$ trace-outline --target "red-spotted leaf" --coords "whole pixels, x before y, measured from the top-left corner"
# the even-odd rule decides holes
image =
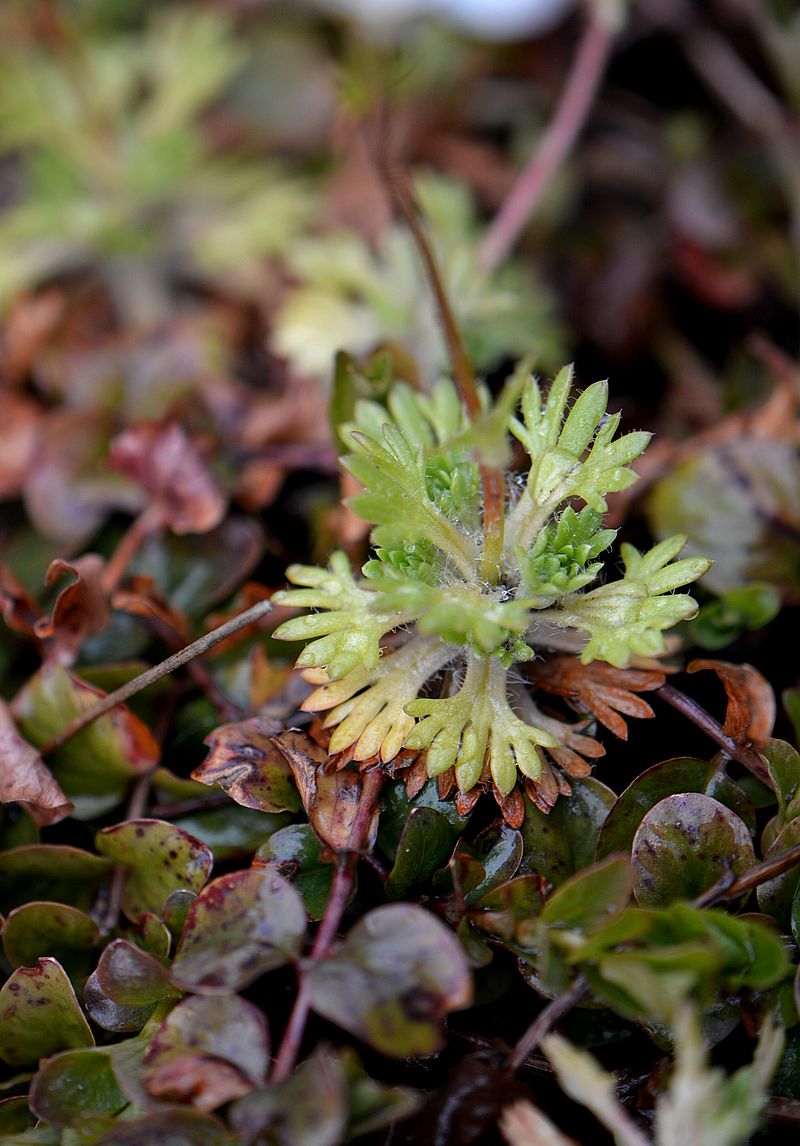
[[[115,1078],[108,1053],[98,1048],[67,1050],[49,1059],[33,1079],[29,1097],[30,1107],[36,1116],[49,1124],[65,1128],[70,1127],[87,1116],[112,1116],[128,1104],[126,1097],[120,1089]]]
[[[4,804],[16,803],[22,806],[39,827],[61,821],[73,810],[73,806],[42,759],[38,751],[19,734],[6,704],[0,700],[0,802]]]
[[[75,814],[80,818],[93,818],[115,807],[124,797],[132,777],[151,771],[159,761],[159,748],[151,732],[126,706],[122,705],[101,717],[54,752],[48,760],[54,775],[67,795],[75,803]],[[107,694],[58,665],[50,665],[42,669],[29,680],[14,701],[13,712],[25,737],[36,747],[43,747],[75,718]]]
[[[316,1011],[386,1055],[397,1058],[432,1053],[442,1046],[441,1022],[448,1013],[469,1005],[473,994],[468,962],[456,935],[434,916],[416,905],[389,904],[370,911],[352,928],[337,955],[314,966],[309,978],[312,1006]]]
[[[207,758],[192,774],[193,779],[204,784],[217,784],[239,804],[265,812],[296,811],[301,807],[300,797],[292,776],[292,772],[285,756],[271,740],[271,729],[256,717],[242,722],[227,724],[215,729],[205,740],[210,750]]]
[[[2,931],[3,950],[12,967],[31,966],[41,956],[51,956],[59,961],[71,978],[83,976],[89,971],[91,950],[99,943],[99,930],[95,921],[83,912],[64,903],[34,901],[18,907],[9,914]]]
[[[54,958],[39,958],[35,967],[20,967],[15,970],[0,990],[0,1059],[13,1066],[25,1066],[35,1063],[41,1058],[69,1048],[91,1046],[94,1040],[66,972]]]
[[[145,1057],[145,1083],[152,1096],[180,1101],[190,1101],[201,1110],[209,1111],[264,1084],[268,1062],[269,1044],[267,1025],[261,1010],[235,995],[218,998],[196,996],[185,1000],[172,1010],[156,1032]]]
[[[755,865],[755,856],[750,833],[742,820],[723,804],[702,793],[681,793],[664,798],[645,815],[634,837],[632,852],[636,899],[644,906],[661,906],[679,899],[692,899],[708,889],[730,870],[737,876]]]
[[[255,868],[220,877],[208,885],[191,905],[172,969],[172,982],[181,989],[202,994],[226,994],[246,986],[265,972],[281,966],[295,957],[301,948],[306,928],[306,911],[301,897],[293,886],[272,870]]]
[[[134,922],[145,912],[160,913],[169,894],[179,890],[199,891],[208,879],[213,862],[212,853],[206,845],[180,828],[164,821],[151,819],[129,821],[101,830],[95,839],[98,851],[126,869],[121,905],[126,916]]]

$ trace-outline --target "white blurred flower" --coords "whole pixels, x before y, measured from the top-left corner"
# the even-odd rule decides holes
[[[439,18],[470,34],[483,39],[500,41],[519,39],[546,33],[575,5],[576,0],[317,0],[318,5],[354,18],[368,27],[385,32],[396,26],[427,16]]]

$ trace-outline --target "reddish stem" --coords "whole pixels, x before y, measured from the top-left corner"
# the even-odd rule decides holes
[[[308,960],[298,969],[299,989],[276,1059],[271,1078],[273,1084],[283,1082],[291,1075],[297,1060],[310,1008],[311,995],[309,973],[315,964],[328,956],[353,890],[360,852],[367,849],[370,826],[386,777],[379,768],[363,774],[359,807],[351,828],[347,849],[339,854],[331,891]]]
[[[108,561],[102,575],[102,588],[109,597],[122,580],[130,563],[133,559],[147,536],[161,528],[163,524],[162,512],[158,506],[150,506],[131,522]]]
[[[695,724],[722,748],[729,757],[736,760],[749,770],[765,785],[772,788],[772,781],[764,760],[754,747],[737,743],[734,739],[727,735],[717,721],[712,717],[694,700],[671,685],[663,685],[652,694],[659,696]]]
[[[587,118],[605,70],[613,43],[616,29],[608,14],[602,11],[598,2],[593,7],[574,58],[557,108],[536,149],[517,179],[500,210],[486,231],[481,250],[481,269],[488,275],[506,259],[537,207],[548,184],[571,150]]]

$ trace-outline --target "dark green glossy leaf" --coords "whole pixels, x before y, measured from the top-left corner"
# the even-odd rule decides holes
[[[792,723],[796,742],[800,743],[800,688],[796,687],[783,690],[782,699],[783,706]]]
[[[577,930],[586,930],[604,922],[627,906],[630,899],[632,884],[631,865],[625,857],[617,856],[607,858],[573,876],[556,890],[547,902],[541,913],[541,920],[550,928]]]
[[[684,793],[667,797],[652,808],[643,819],[634,838],[632,851],[636,899],[645,906],[663,905],[678,899],[693,899],[712,886],[729,870],[738,875],[755,865],[755,855],[749,831],[743,821],[721,803],[701,793]]]
[[[177,942],[184,928],[189,909],[196,898],[196,894],[188,889],[180,889],[171,893],[165,901],[161,913],[161,917],[171,934],[173,941]]]
[[[302,899],[294,887],[275,872],[254,868],[218,878],[204,889],[190,907],[172,970],[172,982],[180,988],[202,994],[226,994],[246,986],[267,971],[283,965],[298,954],[304,938],[306,927],[306,913]]]
[[[74,847],[62,845],[33,844],[0,853],[0,909],[7,911],[31,901],[54,901],[68,903],[79,909],[90,909],[103,882],[110,874],[113,866],[110,861]]]
[[[232,995],[219,998],[192,997],[178,1004],[157,1029],[145,1056],[145,1082],[150,1093],[157,1097],[181,1101],[190,1100],[201,1109],[208,1112],[264,1083],[268,1064],[269,1040],[266,1022],[262,1011],[238,996]]]
[[[125,868],[127,874],[123,891],[121,906],[127,917],[134,921],[145,912],[160,913],[167,897],[174,891],[185,889],[196,892],[206,883],[214,858],[206,845],[180,828],[162,820],[142,819],[129,821],[101,830],[96,837],[97,850]]]
[[[476,903],[493,888],[512,878],[520,867],[523,853],[523,842],[521,833],[511,828],[503,820],[485,829],[478,836],[470,849],[471,854],[479,861],[483,868],[483,876],[477,885],[466,889],[465,902],[469,904]]]
[[[537,917],[543,908],[544,892],[541,876],[523,874],[491,890],[475,903],[469,914],[469,918],[480,930],[509,944],[517,938],[518,925]]]
[[[96,923],[86,914],[65,904],[36,901],[24,905],[10,912],[3,928],[2,938],[5,955],[12,967],[33,965],[40,956],[51,956],[59,961],[72,979],[87,974],[90,963],[90,952],[99,940],[99,931]]]
[[[105,992],[100,985],[96,970],[89,977],[84,987],[83,1002],[87,1013],[94,1023],[105,1030],[124,1033],[140,1031],[154,1012],[157,1004],[153,1003],[140,1006],[131,1006],[115,1002]]]
[[[329,897],[335,868],[332,859],[324,859],[326,848],[309,824],[295,824],[282,828],[273,834],[259,849],[254,858],[254,866],[271,866],[296,887],[303,899],[310,919],[317,920],[321,918]]]
[[[98,984],[104,993],[114,1002],[124,1006],[138,1008],[157,1002],[163,998],[174,997],[177,993],[170,983],[166,968],[151,955],[124,939],[115,939],[105,948],[98,963],[96,972]]]
[[[75,805],[75,815],[79,818],[92,818],[114,808],[124,796],[132,777],[149,772],[158,762],[159,748],[148,728],[125,705],[119,705],[77,734],[48,758],[48,763],[61,786]],[[14,701],[13,709],[24,736],[37,747],[45,745],[75,717],[95,704],[106,694],[58,665],[51,665],[42,669],[29,680]]]
[[[370,911],[352,928],[336,956],[314,966],[309,977],[312,1006],[317,1012],[357,1036],[382,1053],[394,1057],[431,1053],[442,1046],[441,1021],[449,1012],[467,1006],[472,995],[470,971],[456,936],[431,914],[412,904],[389,904]]]
[[[34,1078],[30,1094],[30,1109],[43,1121],[68,1128],[87,1115],[114,1115],[127,1105],[127,1099],[119,1088],[112,1070],[108,1053],[95,1048],[66,1051],[50,1058]]]
[[[412,806],[397,847],[395,861],[384,887],[388,900],[403,899],[411,889],[423,885],[447,859],[452,849],[457,833],[444,817],[432,808],[421,806]]]
[[[774,918],[780,929],[787,932],[790,928],[793,904],[800,882],[800,866],[794,866],[782,874],[760,885],[757,889],[758,904],[761,911]],[[791,820],[777,836],[765,854],[765,860],[777,856],[800,843],[800,816]]]
[[[16,968],[0,991],[0,1058],[13,1066],[25,1066],[36,1062],[41,1058],[64,1049],[91,1046],[94,1040],[66,973],[55,959],[41,957],[34,968]]]
[[[748,799],[718,768],[714,763],[697,759],[681,757],[665,761],[643,771],[620,796],[611,810],[600,834],[597,850],[598,859],[614,853],[630,852],[636,831],[645,815],[661,800],[676,794],[697,792],[710,795],[727,806],[744,820],[748,827],[755,828],[755,815]]]
[[[537,873],[556,887],[571,875],[592,863],[599,834],[615,800],[614,792],[601,783],[591,778],[586,780],[571,780],[572,794],[569,799],[559,799],[549,814],[545,815],[525,797],[525,817],[521,830],[525,848],[519,874]]]
[[[6,1142],[9,1135],[21,1133],[34,1125],[35,1119],[30,1111],[27,1098],[23,1096],[0,1099],[0,1141]]]
[[[793,746],[782,740],[770,739],[763,749],[763,755],[767,758],[768,769],[778,801],[777,831],[781,829],[791,820],[800,814],[800,755]]]
[[[246,807],[264,812],[298,811],[302,804],[288,761],[271,740],[272,730],[256,717],[245,721],[220,726],[205,739],[210,751],[207,758],[192,774],[194,779],[206,785],[217,785],[229,794],[234,801]]]
[[[454,830],[454,839],[464,830],[469,821],[469,817],[460,815],[453,800],[439,798],[437,780],[429,780],[412,800],[406,794],[405,784],[401,779],[389,783],[385,789],[379,825],[378,845],[387,857],[393,861],[409,816],[414,808],[421,807],[432,809],[444,817]]]

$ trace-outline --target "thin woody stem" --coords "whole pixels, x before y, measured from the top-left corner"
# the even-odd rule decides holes
[[[606,67],[613,43],[616,29],[614,22],[599,3],[595,3],[585,27],[554,116],[539,141],[537,148],[520,174],[500,210],[486,231],[481,250],[481,269],[488,275],[506,259],[535,211],[550,181],[573,147],[589,113]]]
[[[102,586],[105,593],[110,596],[118,586],[124,576],[129,564],[147,537],[163,527],[163,515],[159,506],[151,506],[134,519],[123,535],[107,563],[102,575]]]
[[[724,901],[734,899],[783,874],[800,863],[800,843],[777,855],[754,866],[736,878],[732,872],[718,881],[694,900],[694,907],[709,907]]]
[[[767,786],[772,787],[772,782],[764,760],[754,747],[737,743],[734,739],[727,735],[717,721],[712,717],[694,700],[671,685],[664,685],[653,693],[679,711],[695,724],[720,746],[729,757],[736,760],[749,770]]]
[[[377,111],[374,152],[379,173],[392,202],[409,229],[421,260],[435,301],[455,383],[470,419],[475,420],[482,411],[475,373],[469,359],[444,285],[437,258],[424,226],[415,196],[405,171],[391,162],[387,149],[388,133],[386,129],[384,108]],[[504,544],[504,477],[500,469],[478,461],[484,497],[483,516],[483,545],[482,576],[492,583],[497,583]]]
[[[68,723],[53,739],[40,750],[42,756],[47,756],[103,715],[182,666],[205,653],[225,639],[265,615],[273,607],[270,601],[264,599],[200,638],[152,668],[147,670],[108,695]]]
[[[362,786],[358,809],[350,831],[347,849],[339,854],[331,890],[308,961],[299,970],[299,983],[298,992],[278,1052],[270,1081],[274,1084],[284,1081],[291,1075],[298,1058],[311,1004],[309,972],[313,966],[327,956],[338,931],[353,889],[360,854],[367,846],[370,826],[386,777],[379,768],[362,774]],[[279,740],[274,741],[280,747]]]
[[[505,1065],[505,1069],[510,1072],[518,1070],[555,1024],[584,998],[588,991],[586,981],[580,975],[567,990],[547,1004],[514,1047]]]

